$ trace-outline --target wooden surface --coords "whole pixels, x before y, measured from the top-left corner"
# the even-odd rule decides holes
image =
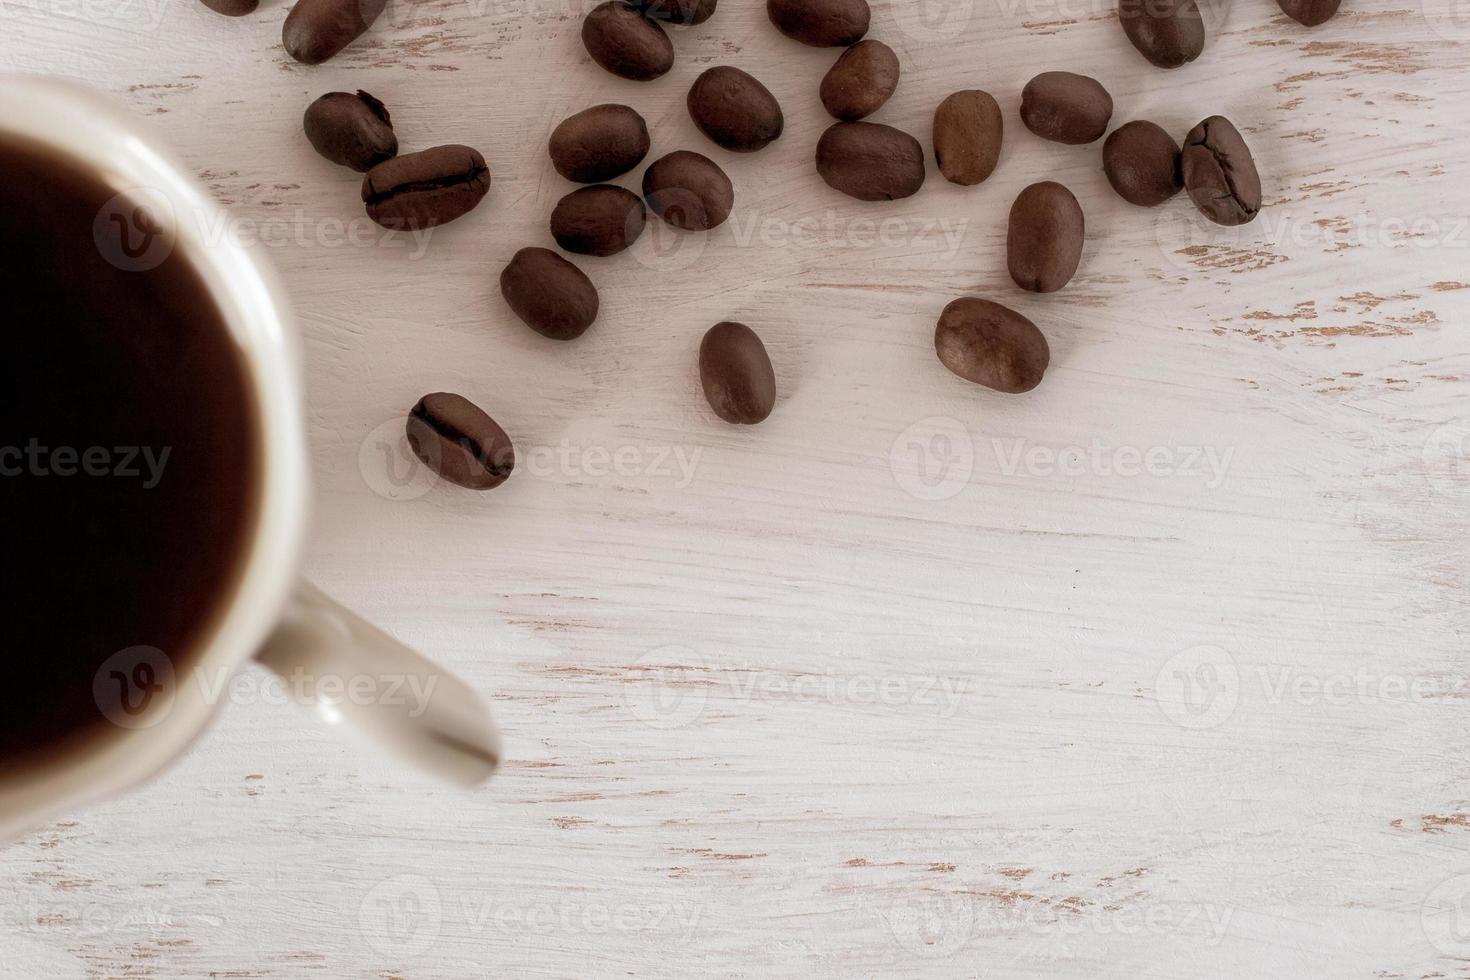
[[[183,0],[1,2],[0,66],[81,77],[143,113],[251,235],[263,227],[297,304],[307,356],[318,509],[307,572],[324,587],[452,667],[492,698],[510,754],[499,780],[474,794],[442,790],[327,734],[247,671],[215,727],[184,760],[142,792],[62,819],[0,853],[5,977],[1325,977],[1470,977],[1470,738],[1465,721],[1470,269],[1470,13],[1450,0],[1359,0],[1316,32],[1289,23],[1269,0],[1210,3],[1214,34],[1202,60],[1173,74],[1151,69],[1126,43],[1105,0],[876,2],[871,34],[896,48],[906,74],[876,118],[928,139],[932,109],[953,89],[985,87],[1004,105],[1008,139],[996,176],[967,190],[937,176],[906,202],[863,206],[822,185],[811,162],[825,120],[816,87],[833,55],[779,37],[756,0],[726,0],[708,25],[676,32],[677,67],[649,85],[616,80],[591,64],[579,42],[581,1],[399,0],[370,36],[324,67],[291,64],[279,44],[282,2],[232,21]],[[657,154],[688,147],[714,157],[735,180],[737,215],[706,242],[653,230],[631,254],[579,262],[601,290],[603,315],[577,343],[548,342],[516,322],[497,293],[497,273],[519,246],[551,244],[545,219],[568,185],[549,168],[544,141],[558,119],[600,101],[626,101],[647,116]],[[1095,74],[1115,95],[1115,122],[1151,118],[1179,136],[1206,114],[1225,113],[1247,134],[1265,179],[1266,211],[1243,230],[1209,227],[1182,197],[1153,212],[1126,206],[1105,184],[1098,147],[1051,146],[1025,132],[1016,113],[1024,80],[1053,67]],[[388,103],[405,150],[458,141],[481,148],[495,175],[488,200],[421,248],[363,223],[356,176],[316,157],[300,133],[300,112],[318,93],[360,86]],[[466,393],[515,438],[521,466],[505,487],[483,495],[388,476],[403,414],[432,389]],[[1051,372],[1031,396],[1003,397],[950,376],[933,356],[932,327],[943,304],[966,293],[998,299],[1033,317],[1053,345]],[[1023,185],[1050,177],[1072,187],[1088,215],[1081,273],[1055,296],[1022,295],[1004,272],[1004,214]],[[771,349],[782,397],[767,424],[737,429],[715,420],[697,389],[698,338],[721,318],[751,323]],[[735,157],[704,141],[683,109],[688,83],[711,64],[734,64],[765,80],[786,109],[786,135],[764,153]]]

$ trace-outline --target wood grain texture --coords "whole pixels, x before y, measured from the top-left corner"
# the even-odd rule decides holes
[[[6,977],[628,977],[1470,977],[1470,734],[1465,723],[1470,271],[1470,17],[1439,0],[1348,0],[1335,21],[1308,32],[1264,0],[1211,3],[1212,41],[1201,61],[1171,74],[1152,69],[1127,44],[1105,0],[876,2],[872,33],[897,51],[905,75],[875,119],[928,138],[933,107],[957,88],[987,88],[1003,105],[1008,138],[995,176],[970,190],[930,177],[913,199],[870,207],[839,196],[813,174],[821,77],[835,55],[780,38],[755,0],[726,0],[709,23],[676,32],[677,67],[654,84],[622,82],[593,67],[577,40],[582,4],[561,0],[399,0],[370,35],[324,67],[296,66],[280,48],[281,2],[234,20],[181,0],[1,2],[0,65],[84,78],[145,114],[246,230],[266,228],[305,336],[319,505],[307,570],[320,584],[490,693],[511,757],[499,781],[472,795],[443,791],[319,731],[302,711],[271,704],[255,671],[195,750],[146,790],[65,818],[0,853]],[[601,101],[627,101],[648,118],[656,155],[687,147],[716,158],[736,183],[736,216],[706,242],[651,235],[629,254],[579,262],[602,291],[603,315],[577,343],[545,341],[513,319],[495,283],[516,248],[551,244],[545,218],[569,185],[548,166],[544,140],[560,118]],[[1255,149],[1267,208],[1244,229],[1208,227],[1183,197],[1150,212],[1117,199],[1100,171],[1100,148],[1043,144],[1019,124],[1020,87],[1045,68],[1089,72],[1113,92],[1116,124],[1147,117],[1180,136],[1207,114],[1228,115]],[[336,222],[361,222],[357,176],[317,158],[299,131],[301,110],[320,93],[357,87],[388,103],[404,150],[460,141],[484,152],[495,182],[481,209],[431,238],[329,245]],[[488,496],[388,480],[385,465],[404,412],[430,390],[458,390],[484,406],[515,438],[522,468]],[[948,375],[931,348],[938,311],[966,293],[1014,305],[1049,336],[1053,367],[1031,396],[1001,397]],[[1054,296],[1020,295],[1004,271],[1005,211],[1022,186],[1060,179],[1083,202],[1089,233],[1078,278]],[[725,318],[750,323],[767,341],[782,389],[774,416],[748,431],[716,421],[699,395],[695,354],[705,328]],[[766,82],[786,109],[786,135],[750,157],[721,152],[696,132],[682,105],[690,81],[712,64],[736,64]]]

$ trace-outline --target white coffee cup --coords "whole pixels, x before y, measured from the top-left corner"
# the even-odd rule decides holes
[[[499,739],[483,700],[465,683],[346,610],[298,577],[298,564],[308,512],[308,467],[297,342],[286,296],[266,262],[229,236],[206,233],[227,226],[225,213],[132,115],[98,94],[72,83],[47,78],[0,74],[0,138],[28,140],[74,160],[141,204],[170,232],[171,248],[185,250],[205,282],[245,356],[261,432],[263,471],[254,534],[240,555],[241,570],[231,595],[211,598],[223,611],[170,685],[159,684],[159,669],[147,647],[120,652],[99,671],[97,687],[99,710],[115,722],[81,748],[58,754],[43,765],[0,767],[0,841],[7,840],[70,808],[135,787],[182,753],[207,726],[224,687],[194,679],[223,677],[254,657],[283,677],[282,690],[300,694],[327,723],[350,728],[376,745],[444,779],[464,786],[479,784],[495,770],[500,757]],[[360,698],[345,693],[360,679],[359,690],[396,683],[427,696]],[[112,697],[120,697],[128,712],[110,711]]]

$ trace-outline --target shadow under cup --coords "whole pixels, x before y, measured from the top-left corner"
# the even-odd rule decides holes
[[[58,150],[0,135],[0,294],[9,314],[0,349],[0,511],[0,611],[7,630],[0,658],[5,710],[0,711],[0,770],[10,773],[46,764],[107,737],[157,722],[161,701],[172,699],[176,685],[197,682],[192,673],[236,594],[261,510],[264,452],[250,365],[195,264],[176,243],[171,224],[144,190],[121,190]]]

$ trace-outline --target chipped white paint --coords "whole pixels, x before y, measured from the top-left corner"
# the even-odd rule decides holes
[[[929,113],[950,90],[983,86],[1007,108],[1008,142],[995,177],[968,191],[931,178],[913,200],[863,207],[822,186],[809,163],[823,120],[816,85],[832,56],[777,37],[755,0],[728,0],[705,27],[678,32],[676,70],[646,86],[612,79],[586,61],[569,0],[402,3],[364,43],[315,70],[288,63],[278,43],[282,3],[230,21],[183,0],[1,0],[0,64],[80,76],[147,114],[250,234],[264,233],[297,301],[308,350],[319,513],[308,569],[317,580],[492,694],[511,760],[497,783],[468,796],[412,781],[400,769],[327,737],[247,673],[209,737],[148,790],[63,820],[0,853],[2,973],[19,977],[490,976],[1466,977],[1470,946],[1470,736],[1465,733],[1468,380],[1470,15],[1442,0],[1345,0],[1343,15],[1313,33],[1288,23],[1268,0],[1210,4],[1224,19],[1202,61],[1171,75],[1150,69],[1124,42],[1104,0],[878,2],[872,32],[898,50],[906,75],[880,119],[927,137]],[[737,184],[738,215],[706,243],[659,238],[615,259],[581,262],[603,291],[603,317],[578,343],[546,342],[512,320],[494,280],[516,247],[549,243],[544,220],[566,187],[543,159],[546,133],[571,110],[624,100],[648,116],[657,153],[690,146],[717,158]],[[1089,71],[1110,86],[1122,120],[1151,117],[1177,134],[1214,111],[1241,125],[1265,174],[1268,210],[1245,230],[1205,227],[1184,200],[1143,212],[1113,196],[1091,149],[1043,145],[1015,116],[1021,84],[1044,67]],[[406,148],[465,141],[486,153],[496,182],[480,211],[432,237],[350,244],[359,180],[315,157],[298,132],[300,110],[320,92],[357,86],[387,102]],[[487,496],[385,477],[380,442],[423,391],[457,389],[481,403],[515,436],[523,469]],[[955,380],[934,359],[931,328],[943,303],[965,293],[992,296],[1031,315],[1053,342],[1053,369],[1032,396],[1005,398]],[[1085,205],[1090,232],[1080,277],[1059,295],[1020,296],[1003,271],[1004,210],[1025,182],[1062,179]],[[700,401],[693,359],[702,330],[724,317],[748,321],[768,339],[783,397],[768,424],[741,431],[717,422]],[[787,134],[764,153],[737,158],[706,145],[682,110],[688,82],[714,63],[737,64],[766,81],[787,109]]]

